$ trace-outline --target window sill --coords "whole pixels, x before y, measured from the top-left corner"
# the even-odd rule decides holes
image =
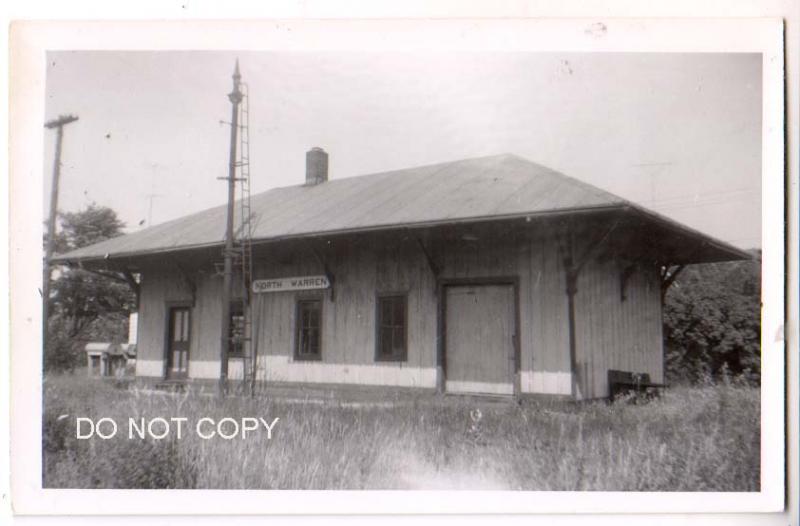
[[[293,357],[293,361],[298,362],[318,362],[322,361],[321,356],[317,355],[296,355]]]
[[[402,363],[407,362],[407,356],[398,356],[394,357],[386,356],[375,357],[375,362],[380,363],[382,362],[387,363]]]

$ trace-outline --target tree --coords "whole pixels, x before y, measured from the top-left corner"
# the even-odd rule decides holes
[[[761,265],[759,260],[755,260],[689,266],[681,273],[666,295],[664,309],[665,350],[667,361],[667,376],[672,381],[681,380],[696,381],[705,376],[718,376],[725,370],[733,374],[748,373],[757,379],[760,371],[760,291]]]
[[[79,248],[93,244],[121,235],[125,224],[119,220],[115,211],[110,208],[98,206],[94,202],[84,210],[77,212],[65,212],[58,215],[62,226],[61,235],[65,244],[70,250]]]
[[[50,315],[45,345],[45,370],[71,368],[83,361],[83,348],[86,342],[93,340],[108,341],[119,341],[124,339],[128,315],[135,307],[135,297],[129,286],[123,282],[78,268],[60,267],[54,274],[50,304]],[[61,229],[55,240],[56,252],[62,253],[96,243],[122,234],[124,226],[112,209],[99,206],[93,203],[84,210],[59,214]]]

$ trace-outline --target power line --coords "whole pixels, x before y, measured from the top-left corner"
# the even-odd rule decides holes
[[[647,204],[658,204],[684,201],[689,202],[704,200],[714,197],[739,194],[760,193],[760,189],[756,188],[741,188],[737,189],[717,192],[704,192],[702,197],[695,197],[699,194],[677,196],[660,199],[650,200]]]

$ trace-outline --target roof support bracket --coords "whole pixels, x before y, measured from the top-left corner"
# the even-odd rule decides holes
[[[674,282],[678,276],[684,269],[686,265],[664,265],[661,269],[661,298],[662,304],[669,288]]]
[[[418,236],[413,236],[424,257],[428,266],[432,273],[434,278],[434,295],[438,295],[439,287],[438,285],[441,272],[441,270],[434,260],[430,252],[423,242]]]
[[[335,277],[328,266],[327,261],[322,255],[315,245],[310,241],[306,241],[306,243],[313,254],[315,258],[323,269],[324,273],[330,284],[329,293],[329,299],[331,302],[335,301]]]
[[[107,262],[106,266],[110,268],[106,270],[97,270],[85,268],[81,261],[77,263],[78,268],[86,272],[119,282],[127,284],[135,294],[136,306],[138,310],[140,299],[140,288],[139,284],[135,279],[131,271],[127,267],[121,270],[111,267]]]
[[[585,264],[594,259],[606,243],[611,235],[617,228],[621,221],[621,216],[619,216],[603,233],[598,239],[587,246],[580,258],[578,258],[577,263],[574,268],[576,274],[580,273]]]
[[[139,309],[141,292],[141,288],[139,284],[136,280],[132,272],[126,267],[122,270],[122,274],[126,282],[133,291],[135,295],[136,307],[137,311]]]
[[[184,283],[187,287],[191,295],[192,306],[196,303],[197,286],[196,281],[192,275],[179,263],[173,259],[173,263],[180,274],[182,279]]]
[[[79,264],[79,268],[84,271],[110,279],[118,282],[127,283],[127,280],[123,276],[118,273],[114,271],[106,271],[90,269],[86,268],[81,264]]]
[[[564,257],[564,264],[566,275],[566,290],[568,294],[575,294],[577,291],[577,281],[581,271],[588,262],[594,259],[605,245],[609,238],[621,221],[621,217],[617,217],[615,221],[609,225],[607,229],[594,241],[589,243],[579,258],[574,259],[574,234],[572,222],[568,223],[563,237],[564,241],[560,245],[560,250]]]
[[[620,272],[620,301],[622,302],[626,301],[627,297],[627,285],[630,278],[633,274],[636,268],[636,263],[631,263],[623,268]]]

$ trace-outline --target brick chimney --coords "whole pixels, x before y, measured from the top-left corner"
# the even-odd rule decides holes
[[[306,185],[309,186],[325,182],[328,180],[328,154],[322,148],[314,147],[306,153]]]

